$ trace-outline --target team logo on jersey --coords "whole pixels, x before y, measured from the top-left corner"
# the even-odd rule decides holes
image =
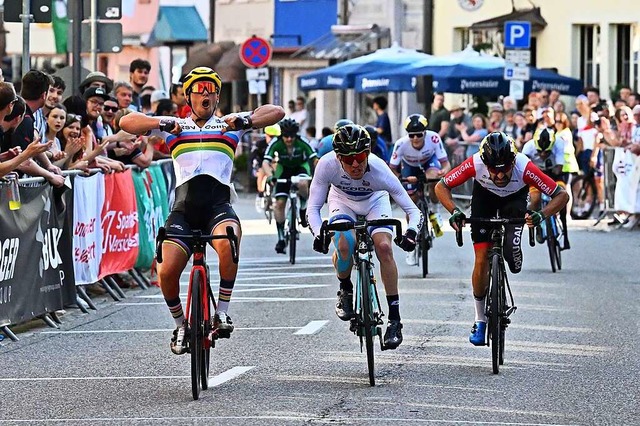
[[[394,160],[398,158],[397,154],[398,153],[394,151],[392,157]]]
[[[366,181],[367,180],[362,180],[363,187],[364,186],[370,186],[370,182]]]
[[[436,135],[432,135],[431,139],[434,144],[438,144],[440,142],[440,138]]]

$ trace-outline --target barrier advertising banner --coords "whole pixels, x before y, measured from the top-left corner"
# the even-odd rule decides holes
[[[87,177],[76,177],[74,183],[74,195],[73,250],[76,285],[92,284],[99,280],[100,263],[102,255],[102,242],[103,236],[102,232],[101,217],[105,196],[105,179],[102,173]]]
[[[136,197],[131,169],[127,169],[125,172],[106,175],[104,177],[105,182],[104,203],[102,211],[102,257],[100,261],[100,270],[99,275],[100,279],[108,275],[127,271],[134,267],[138,253],[139,242],[138,227],[138,215],[136,201]]]
[[[74,283],[71,249],[68,238],[64,239],[65,229],[66,203],[59,198],[55,199],[50,184],[45,184],[38,186],[20,188],[21,206],[19,210],[10,210],[6,191],[0,191],[0,324],[6,325],[27,321],[42,314],[63,308],[63,290]]]
[[[638,197],[640,177],[640,157],[622,148],[616,148],[612,168],[617,180],[615,188],[614,205],[615,210],[631,213],[640,213],[640,197]]]
[[[139,224],[139,248],[138,255],[135,266],[142,268],[150,268],[153,260],[154,252],[154,241],[158,226],[156,216],[156,209],[152,195],[152,179],[150,174],[146,169],[140,172],[136,171],[132,173],[133,181],[136,193],[138,215],[140,219]],[[161,210],[160,205],[157,208]]]

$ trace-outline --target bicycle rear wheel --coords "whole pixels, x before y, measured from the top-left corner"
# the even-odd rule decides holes
[[[204,282],[202,275],[199,271],[195,271],[193,279],[191,283],[190,320],[190,338],[191,370],[192,394],[194,400],[198,400],[200,391],[201,379],[201,373],[203,349],[203,337],[202,332],[203,314],[202,297],[201,295]]]
[[[370,291],[370,278],[368,266],[366,262],[362,261],[359,266],[359,279],[361,287],[361,306],[362,326],[364,330],[365,343],[367,355],[367,362],[370,386],[375,386],[375,374],[374,357],[373,338],[376,325],[373,318],[372,299]]]
[[[597,193],[595,183],[592,179],[587,178],[585,175],[581,175],[572,180],[571,184],[572,198],[571,217],[574,219],[585,219],[589,218],[595,208],[597,197]]]
[[[560,220],[556,217],[555,221],[556,233],[555,257],[556,261],[557,269],[560,270],[562,269],[562,259],[561,255],[560,238],[564,238],[564,232],[567,232],[563,228]]]
[[[558,245],[555,233],[553,227],[551,218],[547,218],[545,223],[546,229],[546,237],[549,255],[551,266],[552,272],[555,273],[556,271],[556,246]]]
[[[289,226],[289,258],[291,265],[295,264],[296,255],[297,235],[297,206],[296,199],[292,197],[291,202],[291,206]]]
[[[489,333],[491,341],[492,355],[492,365],[494,374],[498,374],[499,370],[501,346],[501,310],[502,310],[500,294],[500,288],[502,279],[498,255],[492,257],[490,289],[490,300],[489,304],[490,308],[489,318]]]

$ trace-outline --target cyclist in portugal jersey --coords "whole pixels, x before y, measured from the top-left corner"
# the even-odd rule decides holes
[[[468,158],[444,177],[436,186],[436,193],[443,206],[451,213],[450,223],[454,229],[458,229],[464,222],[465,214],[454,205],[451,189],[462,184],[470,179],[475,178],[471,206],[472,217],[493,218],[499,210],[501,218],[526,217],[528,227],[538,226],[547,216],[558,212],[567,204],[569,197],[565,190],[543,172],[525,155],[517,152],[514,141],[503,132],[493,132],[486,136],[480,144],[479,152]],[[478,346],[485,345],[486,319],[484,310],[486,293],[489,283],[489,271],[488,252],[491,246],[490,240],[490,229],[485,225],[471,224],[471,234],[474,245],[475,259],[472,277],[473,294],[475,301],[475,320],[469,339],[472,344]],[[521,235],[523,227],[519,225],[507,225],[504,246],[504,257],[513,273],[519,273],[522,266]],[[552,198],[543,210],[527,213],[527,198],[529,187],[534,187]]]
[[[263,160],[263,167],[267,179],[273,177],[277,179],[288,179],[297,175],[311,176],[317,160],[316,153],[310,145],[298,135],[299,125],[296,121],[290,118],[286,118],[280,122],[281,136],[273,140],[268,147]],[[274,193],[276,200],[274,207],[274,215],[278,235],[278,239],[275,249],[277,253],[284,254],[286,248],[284,227],[285,221],[285,211],[291,183],[276,183]],[[302,226],[306,227],[306,206],[309,189],[309,181],[303,181],[298,184],[300,204],[300,217]],[[277,166],[272,165],[277,157]]]
[[[235,149],[245,131],[274,124],[284,117],[284,111],[281,107],[267,104],[251,112],[233,114],[220,118],[214,115],[218,102],[222,79],[209,67],[196,67],[183,80],[183,87],[187,102],[192,111],[188,118],[178,119],[171,117],[150,117],[136,112],[123,116],[120,126],[127,132],[138,135],[157,129],[165,132],[164,137],[173,159],[176,178],[175,201],[165,226],[169,233],[186,235],[197,229],[216,235],[225,235],[227,226],[232,227],[239,240],[241,236],[240,222],[230,203],[237,197],[230,182]],[[164,262],[158,266],[159,283],[167,305],[177,325],[171,340],[171,350],[176,354],[186,353],[188,330],[180,298],[180,277],[192,253],[192,248],[188,239],[167,239],[163,244]],[[218,238],[211,243],[218,255],[220,280],[219,299],[213,326],[218,328],[218,336],[228,337],[234,328],[227,312],[237,273],[237,265],[232,260],[230,242]]]
[[[320,236],[322,220],[320,211],[328,195],[329,222],[355,222],[360,216],[369,220],[393,217],[389,194],[410,218],[408,228],[398,245],[405,251],[411,251],[415,248],[417,235],[423,223],[422,214],[383,160],[370,153],[371,140],[366,128],[353,124],[340,127],[333,138],[333,152],[322,157],[318,164],[311,186],[308,212],[309,224],[314,238],[313,247],[318,252],[327,253],[330,239],[323,240]],[[392,247],[392,230],[388,227],[377,227],[369,229],[380,264],[380,275],[384,286],[389,309],[388,326],[384,336],[384,346],[389,349],[395,349],[402,341],[402,326],[399,309],[398,274]],[[349,321],[353,315],[353,285],[351,280],[352,258],[355,245],[355,232],[336,232],[333,238],[335,248],[333,260],[340,286],[335,312],[342,321]]]
[[[451,168],[444,146],[438,133],[427,130],[428,121],[422,114],[412,114],[405,119],[404,127],[408,134],[395,142],[389,165],[396,176],[406,178],[406,177],[423,175],[432,179],[443,177]],[[411,184],[403,184],[412,199],[416,203],[421,194],[417,193],[415,185]],[[415,250],[406,254],[406,264],[411,265],[418,265],[418,254]],[[435,184],[429,184],[430,197],[436,207],[436,216],[439,222],[438,201],[434,191]]]

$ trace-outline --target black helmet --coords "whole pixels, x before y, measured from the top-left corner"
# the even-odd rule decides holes
[[[351,155],[360,153],[365,151],[370,152],[371,144],[371,139],[368,132],[364,127],[354,124],[349,124],[339,128],[333,136],[333,149],[336,154],[343,155]]]
[[[299,130],[299,125],[294,119],[290,118],[284,118],[279,124],[281,131],[281,136],[294,136],[298,134]]]
[[[550,151],[553,147],[555,140],[555,133],[547,128],[543,128],[537,130],[534,134],[533,138],[535,146],[538,151]]]
[[[364,127],[367,132],[368,132],[372,142],[377,141],[377,137],[378,135],[377,131],[375,127],[371,125],[365,125]]]
[[[423,132],[427,129],[428,121],[426,117],[420,114],[412,114],[405,119],[404,126],[405,130],[409,133],[418,133]]]
[[[353,124],[355,123],[351,120],[343,118],[336,121],[334,125],[334,132],[335,132],[341,127],[349,124]]]
[[[511,165],[515,159],[516,153],[517,151],[514,143],[511,138],[502,132],[492,132],[487,135],[480,144],[479,150],[480,156],[484,164],[489,167],[499,168]]]

